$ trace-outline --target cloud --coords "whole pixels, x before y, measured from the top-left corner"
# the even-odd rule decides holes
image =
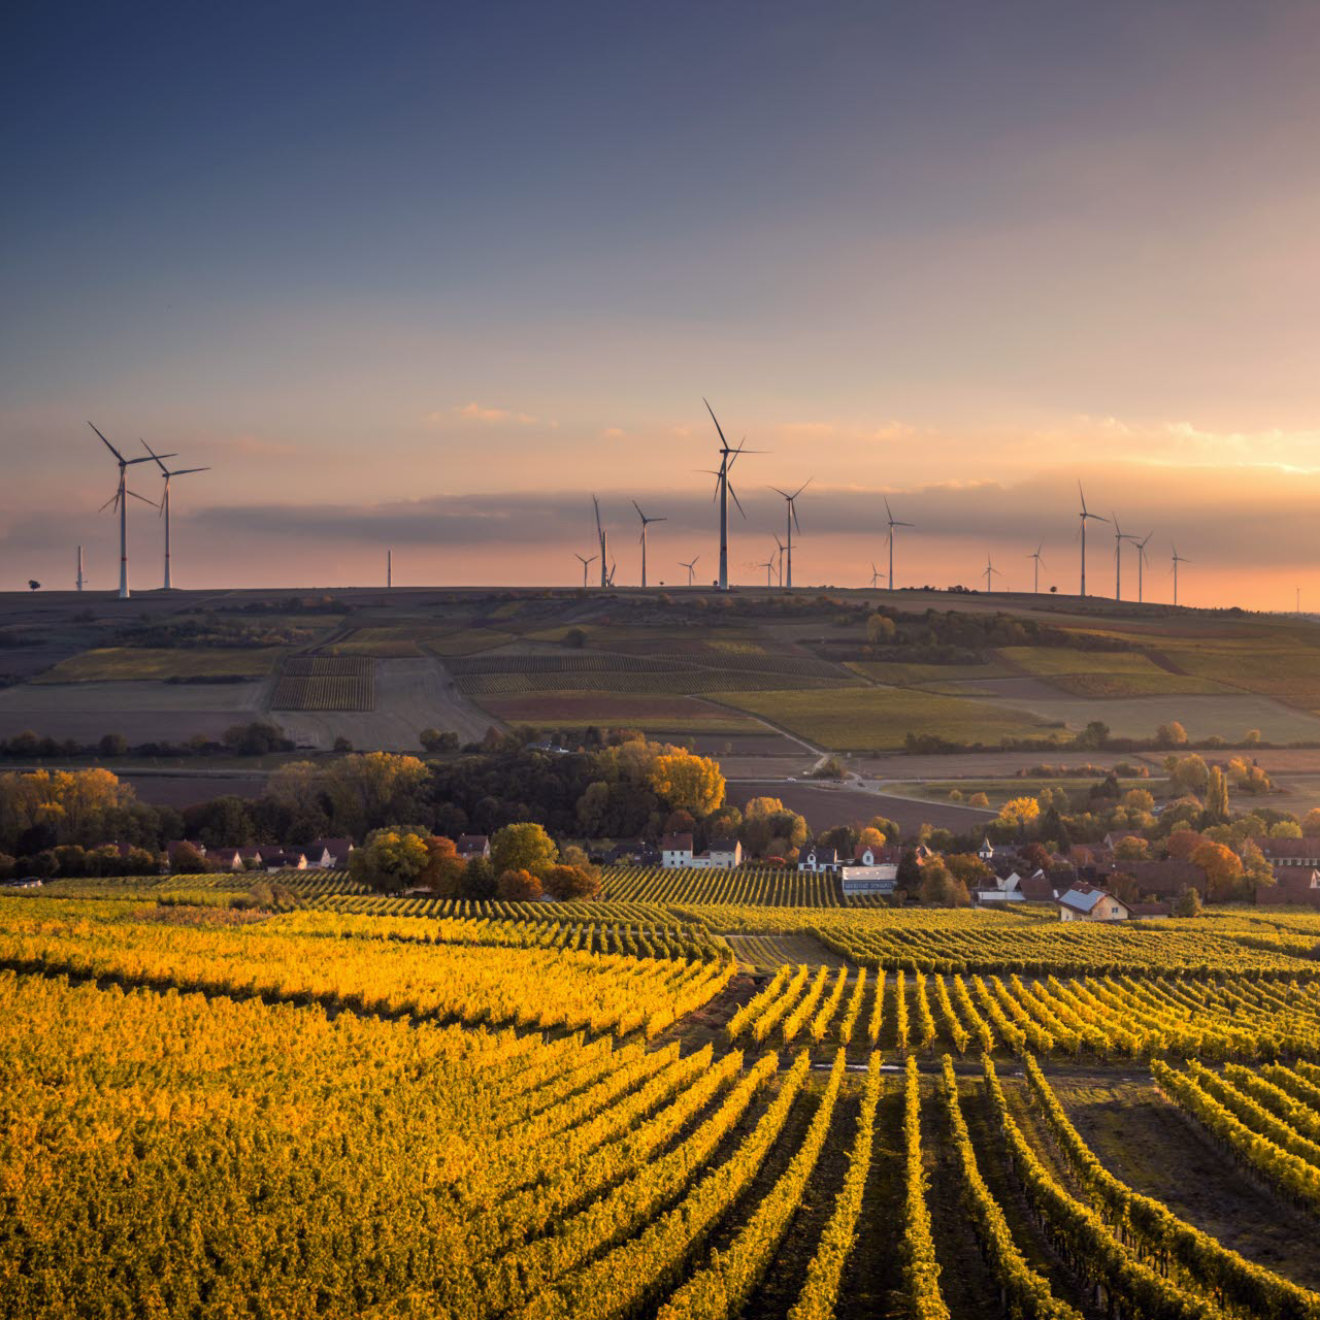
[[[525,412],[499,407],[488,407],[474,401],[453,407],[450,411],[434,411],[425,415],[424,420],[428,425],[444,425],[454,416],[461,420],[491,425],[545,426],[554,429],[559,425],[556,421],[542,418]]]

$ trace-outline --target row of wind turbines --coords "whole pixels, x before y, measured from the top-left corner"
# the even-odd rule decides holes
[[[126,458],[90,420],[89,425],[118,463],[118,483],[114,495],[102,505],[100,511],[112,507],[119,517],[120,561],[118,598],[127,599],[131,594],[129,578],[127,500],[130,496],[159,510],[164,526],[164,563],[163,586],[166,590],[172,589],[170,510],[171,509],[171,478],[211,470],[206,467],[175,469],[168,468],[163,460],[176,457],[174,453],[158,454],[144,441],[140,441],[148,452],[142,457]],[[162,497],[158,503],[127,488],[127,468],[152,461],[158,467],[163,479]],[[84,588],[82,547],[78,546],[76,588],[81,592]]]
[[[719,504],[719,570],[715,586],[720,590],[728,590],[729,499],[742,517],[747,517],[731,480],[731,468],[742,455],[767,452],[745,449],[745,438],[736,446],[730,445],[709,402],[703,398],[719,438],[719,468],[700,470],[715,477],[714,499]],[[1087,596],[1087,522],[1113,524],[1115,544],[1115,600],[1122,600],[1123,547],[1126,542],[1135,549],[1137,557],[1137,603],[1144,602],[1144,567],[1149,561],[1147,550],[1154,531],[1142,537],[1123,531],[1116,514],[1107,519],[1088,510],[1082,485],[1079,480],[1080,596]],[[769,487],[786,501],[785,539],[774,536],[777,553],[751,566],[766,571],[766,587],[772,589],[777,566],[779,587],[792,591],[792,556],[794,531],[801,532],[796,502],[813,478],[809,478],[793,491]],[[587,588],[590,565],[599,559],[601,588],[614,587],[617,565],[609,553],[608,533],[602,521],[599,499],[593,495],[598,552],[589,556],[575,555],[582,567],[582,587]],[[888,498],[884,497],[888,570],[886,574],[872,561],[870,587],[877,588],[882,578],[892,589],[897,528],[915,529],[915,524],[895,517]],[[647,588],[647,529],[651,523],[667,521],[665,517],[647,516],[634,499],[633,506],[640,520],[641,586]],[[1033,594],[1039,594],[1043,545],[1025,557],[1033,562]],[[1004,577],[987,552],[986,567],[976,575],[985,579],[987,593],[992,590],[995,577]],[[1178,566],[1190,562],[1172,546],[1173,604],[1178,604]],[[677,561],[688,573],[688,587],[694,585],[699,554],[690,561]]]

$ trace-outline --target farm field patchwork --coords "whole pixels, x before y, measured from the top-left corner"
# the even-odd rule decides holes
[[[374,661],[366,656],[316,655],[289,657],[285,662],[271,701],[271,709],[279,711],[371,711],[374,706]]]
[[[545,728],[580,731],[592,726],[601,728],[620,727],[636,729],[648,734],[714,733],[749,734],[765,732],[765,726],[748,715],[692,697],[612,694],[606,693],[557,693],[518,696],[482,697],[481,706],[506,724],[523,724]]]

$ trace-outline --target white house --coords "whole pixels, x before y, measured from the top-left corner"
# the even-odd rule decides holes
[[[666,869],[691,867],[693,863],[693,837],[691,833],[666,834],[661,841],[661,866]]]
[[[814,874],[836,872],[841,868],[842,864],[836,849],[823,847],[812,846],[800,853],[798,865],[799,872],[809,872]]]
[[[1083,882],[1072,886],[1055,900],[1060,910],[1060,920],[1067,921],[1110,922],[1131,919],[1131,907],[1113,894]]]
[[[692,863],[696,867],[720,868],[731,869],[741,864],[742,858],[741,843],[735,839],[712,839],[706,852],[694,856]]]
[[[896,889],[898,865],[892,862],[883,862],[875,865],[855,865],[843,866],[839,871],[840,885],[844,895],[875,894],[891,894]]]
[[[304,848],[308,869],[343,869],[348,866],[350,854],[354,851],[354,844],[350,838],[325,838],[315,840]]]

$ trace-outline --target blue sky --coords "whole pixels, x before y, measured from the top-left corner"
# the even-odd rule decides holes
[[[5,11],[0,132],[7,182],[0,264],[0,445],[11,479],[0,493],[0,547],[16,576],[58,577],[79,537],[107,567],[112,528],[92,514],[112,485],[84,419],[132,445],[140,435],[214,467],[177,506],[192,583],[307,581],[314,570],[363,581],[397,528],[466,507],[471,539],[409,542],[422,581],[540,581],[588,532],[570,514],[595,486],[619,507],[643,492],[676,511],[686,559],[699,547],[709,435],[699,397],[710,393],[729,429],[772,451],[746,478],[757,538],[776,524],[762,484],[815,477],[814,580],[846,582],[879,546],[856,511],[898,493],[925,517],[922,581],[969,581],[985,547],[1011,553],[1044,502],[1059,561],[1071,555],[1069,489],[1082,474],[1100,501],[1199,542],[1206,602],[1254,596],[1284,607],[1314,555],[1303,511],[1316,488],[1317,114],[1320,11],[1305,5],[334,5],[20,5]],[[481,536],[504,495],[537,539]],[[241,516],[251,523],[239,553],[208,555],[209,537]],[[1288,535],[1252,532],[1283,503]]]

